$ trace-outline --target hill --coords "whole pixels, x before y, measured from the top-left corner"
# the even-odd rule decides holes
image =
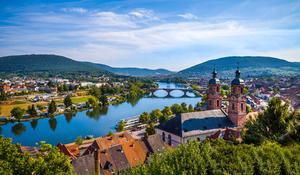
[[[169,75],[174,73],[174,72],[164,69],[155,69],[137,68],[121,68],[111,67],[107,65],[101,64],[95,64],[98,68],[111,72],[115,74],[121,75],[132,76],[142,77],[147,76],[152,76]]]
[[[147,76],[168,75],[174,73],[164,69],[157,69],[155,70],[139,68],[116,68],[108,66],[108,65],[85,62],[76,61],[72,59],[62,56],[55,55],[37,54],[31,55],[24,55],[10,56],[0,57],[0,73],[21,73],[44,72],[55,72],[72,73],[76,72],[91,73],[111,74],[111,73],[120,75],[133,76],[138,76],[140,77]]]
[[[10,56],[0,57],[0,72],[27,72],[25,73],[32,72],[47,72],[45,71],[54,72],[89,72],[102,73],[106,73],[106,71],[104,71],[99,68],[93,67],[95,66],[88,65],[82,62],[76,61],[66,57],[55,55],[46,55],[40,54],[38,55],[26,55]]]
[[[177,73],[176,75],[185,77],[190,76],[210,75],[214,67],[215,67],[218,72],[220,77],[226,78],[234,75],[233,73],[237,67],[238,63],[243,76],[257,76],[280,75],[293,75],[300,74],[300,63],[296,62],[289,62],[285,60],[271,57],[253,56],[233,56],[229,57],[225,57],[213,60],[210,60],[183,70]]]

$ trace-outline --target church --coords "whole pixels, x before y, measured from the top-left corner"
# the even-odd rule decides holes
[[[172,146],[176,146],[182,143],[185,143],[191,140],[196,140],[201,141],[210,138],[212,139],[221,138],[229,140],[239,138],[240,136],[240,131],[246,121],[246,97],[244,93],[244,80],[240,78],[240,72],[238,67],[235,73],[235,77],[231,83],[231,92],[228,98],[229,105],[225,108],[222,107],[221,85],[220,81],[217,77],[217,72],[214,70],[212,73],[212,79],[209,80],[207,94],[207,110],[203,111],[186,113],[182,113],[177,115],[164,123],[162,123],[155,128],[156,133],[160,136],[163,141]]]

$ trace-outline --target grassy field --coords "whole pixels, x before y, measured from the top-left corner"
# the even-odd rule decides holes
[[[92,96],[88,95],[86,96],[81,96],[71,97],[72,103],[77,104],[78,103],[87,102],[89,98],[92,98],[96,100],[96,98]],[[63,103],[63,99],[58,99],[60,100],[55,100],[56,103]]]
[[[10,115],[10,111],[15,107],[19,107],[26,110],[27,108],[33,104],[36,105],[40,105],[44,106],[48,104],[48,102],[39,102],[35,103],[23,101],[15,101],[8,104],[1,104],[0,107],[0,116],[4,116],[9,117]],[[91,96],[78,96],[76,97],[71,97],[73,103],[75,104],[85,102],[87,102],[89,98],[94,98],[96,101],[95,97]],[[56,103],[63,103],[63,99],[59,99],[61,100],[55,100]]]
[[[87,102],[89,98],[93,98],[95,100],[97,99],[93,96],[78,96],[76,97],[71,97],[72,102],[76,104],[77,103]]]
[[[0,116],[4,116],[9,117],[10,115],[10,111],[15,107],[19,107],[23,109],[27,110],[28,106],[31,106],[32,104],[37,105],[47,105],[47,102],[39,102],[35,103],[27,102],[28,103],[16,104],[8,104],[0,105]]]

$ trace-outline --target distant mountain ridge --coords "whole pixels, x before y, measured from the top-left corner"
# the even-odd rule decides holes
[[[57,55],[37,54],[33,54],[31,55],[24,55],[8,56],[0,57],[0,72],[16,73],[17,72],[77,72],[95,73],[110,74],[114,74],[130,76],[147,76],[168,75],[174,73],[164,69],[159,69],[155,70],[138,68],[116,68],[106,65],[87,62],[82,62],[78,61],[62,56]]]
[[[229,57],[225,57],[217,59],[211,60],[205,62],[191,67],[183,70],[177,73],[176,76],[184,76],[182,77],[191,76],[197,76],[210,75],[214,67],[218,72],[220,77],[227,78],[225,77],[230,77],[234,76],[234,72],[238,65],[242,73],[242,76],[256,76],[279,75],[296,75],[300,74],[300,62],[289,62],[285,60],[277,58],[272,57],[254,56],[231,56]]]
[[[153,69],[141,68],[125,67],[123,68],[111,67],[107,65],[101,64],[94,64],[98,67],[102,69],[116,74],[130,76],[139,76],[137,77],[152,76],[169,75],[174,73],[176,73],[165,69]]]
[[[31,55],[22,55],[10,56],[0,57],[0,72],[41,72],[45,71],[64,72],[106,72],[102,70],[86,64],[81,62],[79,62],[63,56],[54,55],[38,54],[33,54]]]

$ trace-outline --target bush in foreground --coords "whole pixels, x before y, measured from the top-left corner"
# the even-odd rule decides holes
[[[0,136],[0,174],[10,175],[14,174],[27,175],[31,174],[40,175],[66,175],[73,174],[73,170],[69,160],[66,156],[59,152],[58,148],[45,143],[41,143],[39,148],[41,152],[33,157],[25,153],[21,153],[19,150],[19,145],[13,144],[11,143],[11,139],[7,139]]]
[[[168,150],[165,152],[160,154],[156,154],[150,157],[150,163],[146,164],[125,172],[125,174],[147,175],[168,174],[200,174],[250,174],[248,175],[257,174],[300,174],[300,145],[295,145],[288,147],[283,147],[276,143],[268,142],[258,146],[243,144],[236,145],[220,140],[214,141],[206,141],[201,143],[197,142],[192,142],[180,145],[178,148]]]

